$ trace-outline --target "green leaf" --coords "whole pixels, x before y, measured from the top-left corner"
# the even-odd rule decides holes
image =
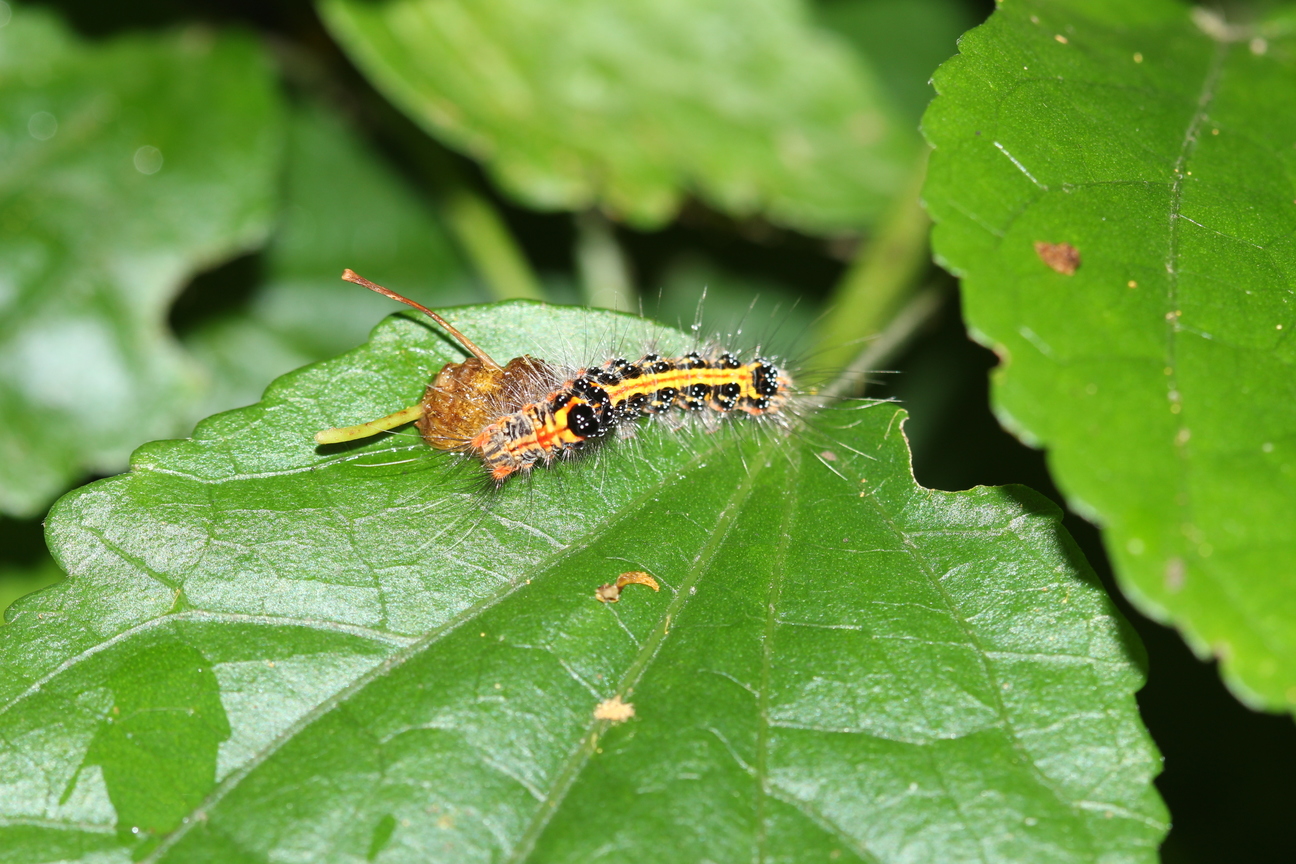
[[[1296,27],[1231,27],[1209,13],[1170,3],[1016,3],[962,39],[960,56],[941,69],[925,128],[936,149],[925,197],[936,220],[935,248],[948,267],[963,276],[965,315],[974,334],[1003,358],[993,386],[998,414],[1023,440],[1049,448],[1050,465],[1073,506],[1101,525],[1123,589],[1147,614],[1178,627],[1200,656],[1215,654],[1233,691],[1252,706],[1282,709],[1296,705],[1296,556],[1296,339],[1296,111]],[[1072,244],[1083,261],[1071,276],[1050,269],[1035,252],[1035,242]]]
[[[136,452],[131,473],[76,490],[56,504],[47,531],[69,580],[17,603],[0,633],[0,845],[13,861],[48,860],[51,843],[68,859],[179,861],[309,860],[594,861],[648,848],[659,860],[949,860],[1152,861],[1167,824],[1150,780],[1160,761],[1138,722],[1132,693],[1142,683],[1140,651],[1044,498],[1019,487],[939,493],[913,483],[899,408],[884,402],[826,411],[791,436],[738,419],[715,434],[673,433],[660,423],[593,455],[487,491],[478,464],[401,437],[319,451],[311,433],[402,407],[419,397],[428,373],[461,354],[426,324],[398,315],[378,326],[368,346],[280,378],[259,405],[204,420],[192,440],[151,443]],[[451,320],[499,358],[528,351],[553,359],[582,334],[654,340],[664,353],[687,349],[692,337],[622,316],[514,302],[452,310]],[[596,602],[594,588],[631,569],[651,572],[662,591],[631,585],[616,605]],[[618,726],[593,719],[596,705],[619,695],[636,715]]]
[[[333,34],[378,88],[437,137],[485,162],[507,192],[535,207],[577,209],[598,205],[642,228],[669,221],[685,195],[695,195],[736,217],[764,213],[770,220],[812,232],[857,230],[868,225],[903,182],[918,143],[892,115],[863,64],[832,34],[812,27],[800,3],[762,0],[580,2],[559,4],[521,0],[491,4],[430,0],[320,0],[317,7]]]
[[[428,206],[338,119],[318,106],[294,110],[289,119],[285,165],[283,216],[274,236],[262,254],[264,278],[245,307],[206,322],[183,338],[185,345],[208,368],[212,386],[205,400],[209,414],[254,402],[271,380],[297,367],[341,353],[365,341],[373,321],[391,309],[391,301],[339,279],[344,268],[358,269],[433,307],[484,299],[441,225]],[[435,295],[417,290],[428,283],[438,286]]]
[[[242,36],[217,36],[198,30],[160,36],[133,36],[98,45],[82,44],[46,13],[19,7],[0,36],[0,187],[0,380],[0,512],[34,516],[74,479],[87,472],[120,471],[131,448],[150,437],[178,433],[192,421],[200,374],[165,331],[164,316],[172,297],[194,271],[261,242],[272,216],[280,145],[279,106],[268,65],[254,41]]]

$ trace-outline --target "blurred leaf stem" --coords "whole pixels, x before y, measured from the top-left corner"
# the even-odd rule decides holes
[[[852,366],[857,357],[874,354],[873,348],[862,349],[863,342],[884,332],[893,318],[897,317],[905,307],[905,301],[921,287],[923,275],[930,265],[928,238],[930,221],[921,203],[920,194],[926,171],[928,150],[924,148],[905,187],[892,203],[877,232],[862,249],[828,301],[828,313],[821,320],[813,344],[820,361],[815,364],[828,372]]]
[[[937,314],[951,293],[949,283],[943,280],[927,286],[915,293],[900,307],[884,329],[843,369],[838,372],[832,381],[817,394],[819,399],[829,402],[850,396],[863,396],[867,386],[869,373],[875,371],[899,355],[921,328]]]
[[[602,213],[595,209],[576,214],[574,221],[577,230],[575,255],[581,281],[582,293],[587,306],[622,311],[637,311],[637,293],[634,287],[629,263],[616,237],[614,227]]]
[[[521,299],[544,300],[545,296],[541,285],[522,249],[510,231],[501,213],[486,194],[474,185],[444,149],[422,129],[389,106],[381,103],[367,106],[379,119],[391,140],[411,162],[436,199],[440,214],[462,252],[480,275],[493,300]]]
[[[484,194],[479,193],[456,172],[446,171],[440,175],[442,212],[448,226],[470,261],[482,276],[494,299],[544,299],[542,288],[524,253],[512,235],[499,212]]]

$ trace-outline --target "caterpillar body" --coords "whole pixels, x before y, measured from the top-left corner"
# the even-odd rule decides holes
[[[751,416],[780,415],[789,400],[792,384],[789,375],[774,362],[760,356],[744,363],[728,351],[690,352],[674,358],[648,353],[634,361],[616,357],[565,376],[545,361],[523,355],[501,366],[435,312],[346,270],[343,278],[409,305],[429,315],[473,355],[461,363],[448,364],[433,379],[419,404],[366,424],[322,431],[314,436],[319,445],[356,440],[415,420],[423,440],[433,448],[469,454],[479,459],[496,484],[579,451],[646,416],[707,413],[716,420],[737,413]]]
[[[497,482],[540,463],[547,465],[563,453],[577,449],[640,417],[677,410],[689,411],[742,412],[754,416],[779,410],[786,400],[790,381],[776,366],[761,357],[743,365],[727,351],[709,359],[694,351],[679,358],[664,358],[651,353],[632,363],[617,357],[600,366],[587,368],[547,396],[489,424],[468,444]]]

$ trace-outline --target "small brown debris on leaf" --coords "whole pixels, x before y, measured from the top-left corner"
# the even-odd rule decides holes
[[[623,702],[619,693],[611,698],[599,703],[594,710],[594,719],[599,720],[607,720],[613,723],[621,723],[635,716],[633,704]]]
[[[630,584],[639,584],[648,586],[655,592],[660,590],[659,585],[655,579],[647,573],[642,571],[630,571],[620,575],[614,584],[605,584],[596,589],[596,598],[601,602],[617,602],[624,587]]]
[[[1073,275],[1081,263],[1081,257],[1079,252],[1073,245],[1066,243],[1049,243],[1037,240],[1034,245],[1035,250],[1040,259],[1053,270],[1064,275]]]

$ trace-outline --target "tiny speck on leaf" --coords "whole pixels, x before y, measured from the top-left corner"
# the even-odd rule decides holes
[[[1182,589],[1185,581],[1185,564],[1182,558],[1175,557],[1169,560],[1166,565],[1164,578],[1166,590],[1172,593],[1176,593]]]
[[[623,702],[619,693],[610,699],[599,702],[594,711],[594,720],[607,720],[613,723],[621,723],[635,716],[633,704]]]
[[[1073,275],[1081,263],[1081,257],[1079,251],[1069,243],[1049,243],[1037,240],[1034,245],[1035,250],[1040,259],[1053,270],[1064,275]]]

